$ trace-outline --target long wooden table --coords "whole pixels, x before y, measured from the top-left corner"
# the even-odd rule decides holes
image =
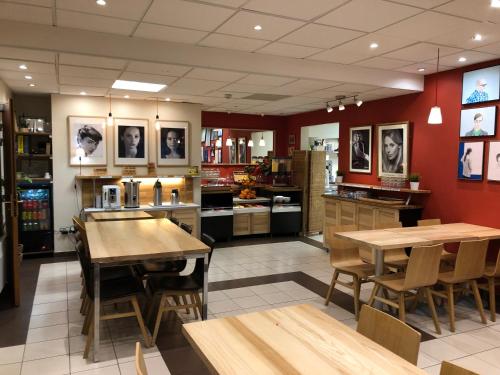
[[[111,212],[92,212],[88,215],[95,221],[108,221],[129,220],[134,220],[153,219],[154,217],[148,213],[144,211],[113,211]]]
[[[424,371],[312,306],[308,305],[296,305],[286,307],[183,325],[183,333],[213,374],[229,375],[302,374],[349,374],[358,375],[363,374],[384,375],[414,374],[423,375]]]
[[[208,289],[208,261],[209,247],[196,238],[190,235],[167,219],[153,219],[149,220],[137,220],[90,222],[86,222],[86,228],[91,260],[94,267],[94,361],[98,361],[99,346],[100,306],[100,267],[137,263],[146,260],[171,260],[193,258],[204,258],[204,270],[202,319],[206,319],[207,315]]]

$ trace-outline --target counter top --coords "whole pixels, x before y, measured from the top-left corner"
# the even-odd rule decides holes
[[[387,187],[376,185],[372,185],[352,183],[338,183],[335,185],[342,187],[357,188],[373,190],[389,191],[405,193],[416,194],[429,194],[432,192],[429,190],[422,190],[424,189],[415,190],[407,188],[395,188]]]
[[[176,205],[166,204],[159,206],[153,206],[153,203],[149,203],[148,205],[140,205],[140,207],[132,208],[125,208],[123,207],[110,209],[98,208],[85,208],[83,213],[102,212],[125,211],[140,211],[138,210],[147,211],[158,211],[175,210],[182,209],[199,208],[200,206],[199,204],[191,203],[180,203]]]
[[[244,199],[237,197],[233,197],[233,203],[237,203],[235,204],[242,203],[266,203],[271,201],[271,199],[270,198],[262,197],[257,197],[253,199]]]
[[[422,208],[422,206],[414,205],[404,205],[387,204],[374,202],[370,201],[366,201],[344,197],[334,194],[324,194],[321,196],[327,199],[334,199],[361,204],[373,206],[384,207],[384,208],[401,210],[414,209],[418,209]]]

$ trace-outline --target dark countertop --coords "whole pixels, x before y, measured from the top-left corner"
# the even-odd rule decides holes
[[[329,199],[334,199],[361,204],[375,206],[390,209],[406,210],[411,209],[420,209],[424,207],[417,205],[403,205],[387,204],[374,202],[355,199],[344,197],[338,195],[330,194],[323,194],[322,197]]]

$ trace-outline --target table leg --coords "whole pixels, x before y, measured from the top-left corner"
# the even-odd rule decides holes
[[[94,343],[93,347],[94,351],[94,363],[99,361],[98,355],[99,351],[100,339],[100,267],[99,263],[95,263],[94,266]]]
[[[382,276],[384,273],[384,251],[383,251],[379,249],[372,249],[375,254],[375,276]],[[378,301],[375,301],[374,306],[375,308],[380,309],[383,307],[382,303]],[[378,296],[382,296],[382,289],[380,289],[378,293]]]
[[[208,253],[204,255],[204,275],[203,286],[202,307],[202,320],[206,320],[207,318],[208,308],[207,303],[208,305],[208,279],[209,257]]]

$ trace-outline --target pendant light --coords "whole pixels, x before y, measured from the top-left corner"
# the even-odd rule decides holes
[[[157,96],[156,100],[157,108],[157,112],[156,116],[155,125],[156,130],[160,130],[160,126],[159,109],[159,100]]]
[[[217,138],[216,143],[215,141],[215,146],[219,148],[222,146],[222,142],[220,138]]]
[[[230,147],[233,146],[233,143],[231,138],[227,138],[226,142],[226,146]]]
[[[252,139],[251,138],[248,142],[247,146],[250,147],[254,147],[254,144]]]
[[[111,108],[111,93],[109,96],[109,112],[107,120],[107,126],[113,126],[114,121]]]
[[[440,56],[439,49],[438,47],[437,66],[436,73],[435,94],[435,105],[431,108],[428,119],[428,124],[433,125],[441,125],[442,123],[442,117],[441,108],[437,105],[438,85],[439,75],[438,77],[439,69],[439,60]]]
[[[239,144],[242,145],[246,144],[245,143],[245,142],[244,138],[240,138],[239,140]]]
[[[261,135],[261,139],[259,141],[259,146],[264,147],[266,145],[265,141],[263,137],[263,132]]]

